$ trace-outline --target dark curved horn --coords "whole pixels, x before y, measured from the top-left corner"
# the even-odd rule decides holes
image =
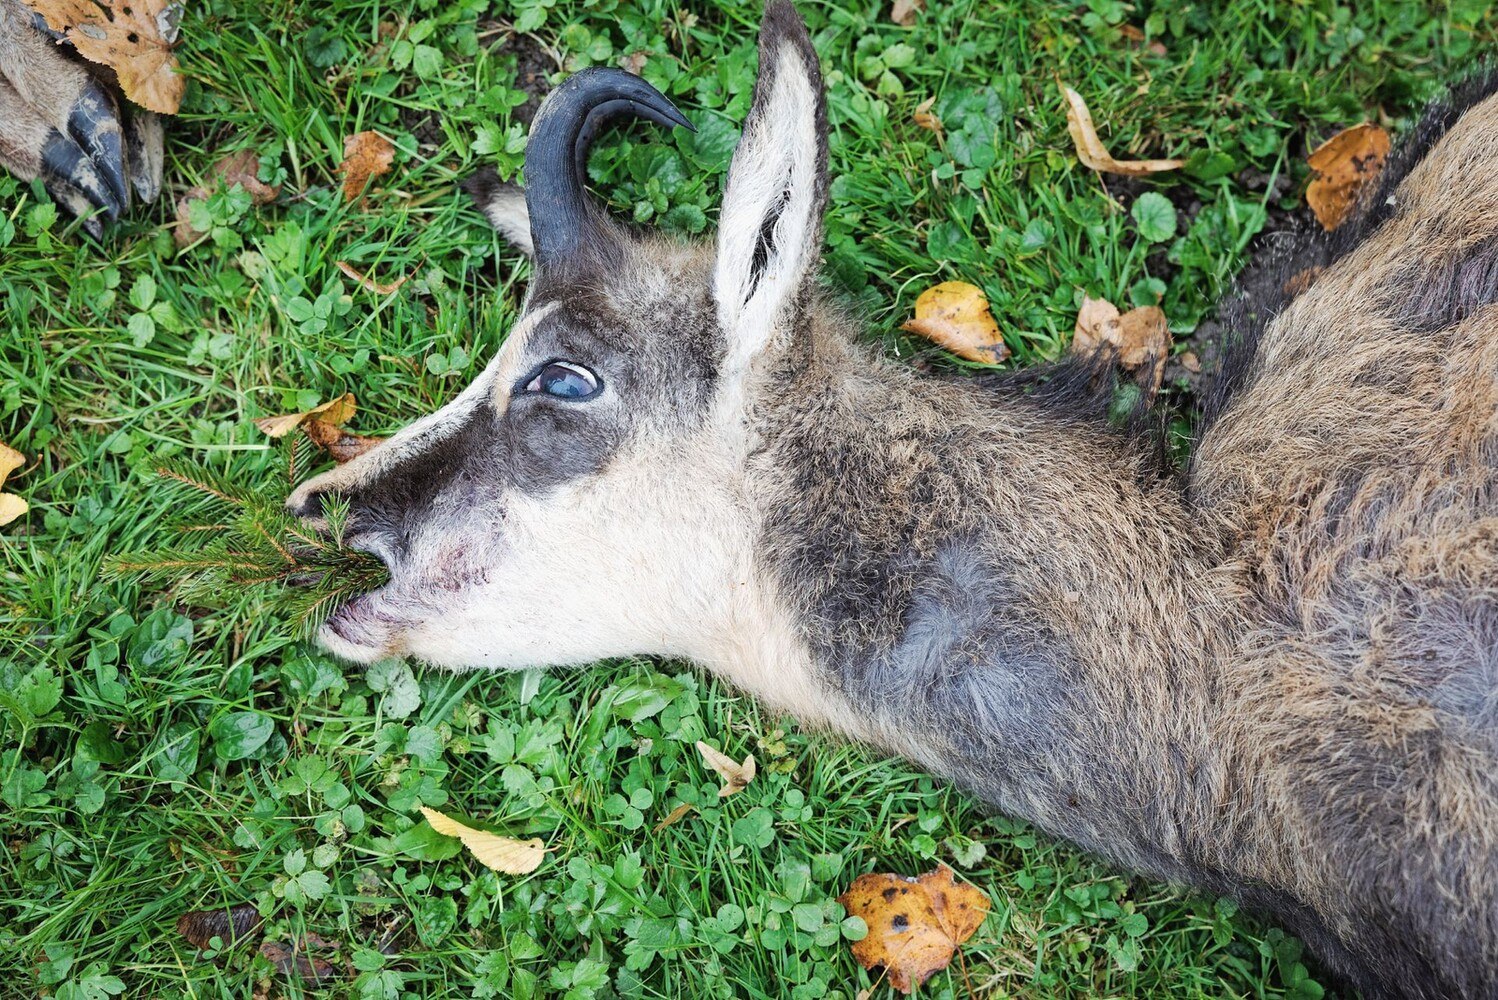
[[[525,154],[525,190],[535,258],[540,264],[569,258],[584,242],[599,235],[588,204],[584,186],[587,151],[601,128],[612,119],[629,114],[667,126],[693,127],[673,104],[646,81],[617,68],[588,68],[571,76],[547,97],[533,125]]]

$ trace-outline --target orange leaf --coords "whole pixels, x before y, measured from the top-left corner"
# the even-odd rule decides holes
[[[1150,384],[1144,386],[1152,393],[1158,390],[1163,374],[1163,362],[1169,352],[1171,341],[1167,318],[1157,306],[1138,307],[1122,314],[1111,302],[1084,297],[1075,325],[1072,351],[1082,356],[1090,356],[1104,349],[1114,352],[1118,364],[1130,370],[1140,369]]]
[[[377,131],[364,131],[346,137],[344,141],[344,160],[339,169],[344,175],[343,190],[345,200],[352,201],[362,198],[370,180],[388,173],[393,163],[395,148],[390,140]]]
[[[356,458],[382,442],[385,438],[353,434],[322,418],[310,417],[300,426],[307,437],[324,450],[340,465]]]
[[[1378,125],[1364,123],[1344,130],[1326,141],[1309,155],[1307,163],[1317,174],[1306,190],[1306,199],[1319,223],[1328,231],[1335,230],[1352,215],[1364,193],[1372,188],[1381,173],[1391,147],[1390,135]]]
[[[139,105],[160,114],[176,115],[185,89],[185,79],[177,73],[178,64],[172,49],[176,42],[182,10],[181,4],[164,0],[26,0],[29,6],[44,18],[49,28],[64,35],[83,58],[113,68],[125,97]]]
[[[1131,176],[1136,176],[1177,169],[1184,165],[1185,160],[1115,160],[1098,136],[1089,110],[1083,98],[1073,89],[1063,85],[1061,89],[1068,103],[1068,126],[1079,161],[1094,171]]]
[[[914,318],[902,325],[902,329],[923,337],[968,360],[985,364],[996,364],[1008,357],[1009,353],[982,289],[964,282],[948,281],[929,288],[916,301]]]
[[[985,919],[990,906],[987,895],[970,885],[956,883],[951,870],[944,865],[915,879],[889,874],[868,874],[858,877],[838,900],[850,915],[861,917],[868,926],[868,936],[850,946],[855,959],[865,968],[885,967],[892,985],[907,995],[949,964],[958,946],[971,937]]]
[[[934,104],[936,97],[932,96],[921,102],[913,113],[913,120],[916,125],[922,128],[934,132],[939,138],[943,133],[943,124],[940,118],[930,110]]]
[[[280,438],[300,426],[308,420],[314,418],[336,427],[346,423],[356,413],[356,402],[353,392],[321,404],[308,411],[303,412],[255,419],[254,423],[263,433],[272,438]]]

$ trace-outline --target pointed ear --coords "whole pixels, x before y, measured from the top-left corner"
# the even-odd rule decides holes
[[[464,181],[461,185],[495,228],[513,245],[530,258],[534,252],[525,193],[518,185],[503,183],[492,168],[485,167]]]
[[[788,0],[775,0],[766,7],[759,39],[759,69],[752,106],[731,164],[719,224],[714,289],[720,325],[729,339],[727,374],[739,372],[784,328],[804,305],[815,279],[828,186],[826,104],[818,62],[805,25]]]

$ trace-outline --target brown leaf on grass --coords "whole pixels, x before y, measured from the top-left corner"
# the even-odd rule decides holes
[[[1158,389],[1163,376],[1164,362],[1169,353],[1171,338],[1165,313],[1156,306],[1137,307],[1122,314],[1111,302],[1084,297],[1075,325],[1071,351],[1081,356],[1092,356],[1103,350],[1112,351],[1119,366],[1140,372],[1140,385],[1152,396]]]
[[[757,767],[754,756],[750,753],[741,764],[703,741],[697,741],[696,746],[706,763],[723,779],[724,783],[719,792],[719,798],[725,798],[745,789],[756,775]]]
[[[365,436],[351,433],[328,421],[314,417],[303,423],[300,428],[313,442],[329,454],[337,464],[343,464],[361,455],[387,439],[380,437]]]
[[[263,922],[256,906],[251,903],[242,903],[228,908],[190,911],[180,916],[177,925],[178,932],[198,949],[210,948],[212,938],[218,937],[227,948],[241,942],[258,931]]]
[[[894,0],[890,13],[891,21],[903,27],[910,27],[914,25],[918,14],[926,8],[925,0]]]
[[[1324,266],[1317,265],[1309,267],[1295,273],[1283,282],[1282,289],[1285,294],[1292,296],[1297,296],[1310,288],[1325,270]]]
[[[362,287],[379,295],[387,295],[392,294],[404,285],[413,275],[408,273],[391,283],[379,283],[356,269],[346,261],[335,261],[335,266],[344,274],[356,282]]]
[[[172,49],[176,42],[182,11],[182,4],[165,0],[26,0],[27,4],[44,18],[49,28],[64,35],[83,58],[113,68],[125,97],[142,107],[166,115],[178,113],[186,82],[177,72],[178,64]]]
[[[228,155],[213,165],[205,182],[194,187],[178,200],[176,208],[177,218],[173,233],[174,241],[179,249],[199,240],[206,234],[193,228],[189,221],[189,206],[192,201],[206,199],[220,180],[228,189],[240,184],[250,196],[253,205],[263,205],[273,201],[280,195],[280,186],[267,185],[258,179],[259,155],[255,151],[246,149]]]
[[[1351,217],[1365,192],[1371,190],[1381,173],[1391,147],[1390,135],[1382,128],[1369,122],[1343,130],[1324,142],[1308,156],[1307,163],[1317,175],[1307,188],[1306,199],[1319,223],[1328,231],[1334,230]]]
[[[1118,160],[1111,155],[1098,136],[1089,110],[1083,98],[1073,89],[1064,85],[1061,89],[1068,105],[1067,116],[1068,126],[1079,160],[1086,166],[1095,171],[1130,176],[1137,176],[1178,169],[1186,162],[1180,159]]]
[[[326,983],[341,975],[340,967],[316,952],[326,952],[336,959],[340,944],[308,932],[291,942],[264,941],[259,948],[260,954],[270,961],[283,975],[295,975],[308,983],[317,984]]]
[[[649,60],[650,52],[646,50],[636,50],[619,59],[619,67],[635,76],[640,76]]]
[[[523,841],[472,828],[424,805],[420,810],[433,829],[440,834],[457,837],[477,860],[490,869],[514,875],[528,874],[539,867],[547,850],[539,838]]]
[[[393,163],[395,148],[390,140],[377,131],[363,131],[346,137],[344,141],[344,159],[339,169],[343,176],[343,193],[346,201],[362,200],[369,180],[388,173]]]
[[[915,879],[887,873],[861,875],[838,899],[849,915],[861,917],[868,926],[868,936],[850,946],[854,957],[865,968],[885,967],[892,985],[907,995],[949,964],[957,948],[977,930],[987,915],[990,906],[987,895],[970,885],[955,883],[951,869],[944,865]]]
[[[913,121],[919,127],[933,132],[940,138],[944,132],[942,120],[930,110],[936,100],[935,96],[931,96],[919,104],[913,113]]]
[[[934,286],[923,292],[915,302],[915,317],[902,325],[902,329],[931,340],[952,353],[971,361],[987,364],[996,364],[1006,359],[1010,353],[1004,341],[982,290],[974,285],[958,281],[947,281]]]
[[[1146,42],[1146,36],[1144,31],[1133,25],[1125,23],[1119,26],[1120,33],[1125,40],[1129,42],[1132,47],[1143,48],[1152,55],[1164,57],[1168,52],[1164,44],[1157,40]]]
[[[678,822],[696,808],[692,803],[682,803],[676,807],[654,826],[653,832],[658,832]]]
[[[27,502],[17,495],[9,493],[0,493],[0,526],[4,526],[24,515],[29,509]],[[25,464],[25,457],[19,452],[0,442],[0,486],[4,485],[10,474]]]
[[[261,431],[271,438],[281,438],[311,419],[317,419],[334,427],[342,426],[356,413],[356,401],[353,393],[347,393],[342,396],[321,404],[308,411],[297,413],[258,418],[253,421]]]

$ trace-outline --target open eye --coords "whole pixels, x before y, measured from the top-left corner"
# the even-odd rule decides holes
[[[596,375],[586,367],[569,361],[556,360],[546,363],[525,386],[525,392],[543,393],[558,398],[573,400],[589,398],[599,392],[600,384]]]

